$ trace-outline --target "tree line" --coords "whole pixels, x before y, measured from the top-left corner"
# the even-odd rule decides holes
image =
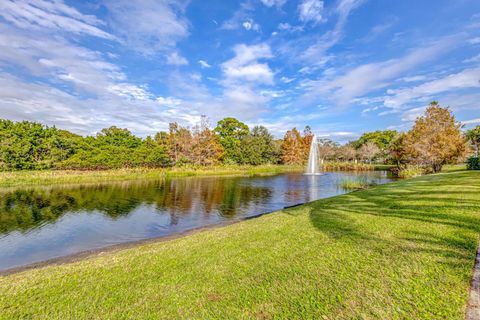
[[[182,126],[177,123],[170,123],[168,131],[160,131],[154,135],[141,139],[126,129],[113,126],[102,130],[94,136],[81,136],[68,131],[46,126],[36,122],[0,120],[0,171],[23,170],[64,169],[92,170],[134,167],[165,167],[191,165],[204,166],[223,164],[257,165],[268,164],[303,164],[307,161],[313,134],[309,125],[301,132],[295,128],[287,131],[282,139],[276,139],[265,126],[256,126],[250,129],[246,124],[234,118],[223,118],[211,129],[207,117],[202,117],[200,122],[191,128]],[[478,163],[478,152],[480,141],[480,126],[463,133],[450,110],[442,107],[436,102],[432,102],[423,116],[418,118],[410,131],[401,133],[394,130],[383,130],[365,133],[357,140],[341,145],[329,139],[319,139],[319,154],[323,161],[392,163],[396,165],[400,170],[412,165],[418,166],[427,171],[437,172],[445,164],[463,161],[467,154],[476,152],[476,157],[469,158],[469,163]]]

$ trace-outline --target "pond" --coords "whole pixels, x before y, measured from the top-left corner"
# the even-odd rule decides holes
[[[236,221],[248,217],[281,209],[288,206],[345,193],[346,191],[337,186],[341,180],[362,177],[379,184],[391,181],[387,173],[382,171],[360,173],[346,172],[331,172],[318,176],[307,176],[300,173],[294,173],[257,177],[199,177],[177,178],[158,181],[135,181],[100,184],[36,187],[12,190],[6,189],[0,191],[0,270],[21,266],[54,258],[123,243],[169,235],[200,227],[226,222]]]

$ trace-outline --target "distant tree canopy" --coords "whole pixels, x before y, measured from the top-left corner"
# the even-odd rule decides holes
[[[395,130],[383,130],[385,131],[378,130],[380,131],[369,132],[362,134],[359,139],[352,142],[353,147],[357,149],[361,148],[364,145],[370,142],[375,144],[379,150],[385,150],[389,145],[393,139],[397,136],[398,132]]]
[[[249,129],[247,125],[234,118],[229,117],[219,121],[216,126],[215,131],[219,136],[220,142],[223,147],[225,151],[224,156],[224,161],[227,163],[237,164],[242,162],[241,145],[242,140],[249,134]]]
[[[234,118],[225,118],[219,121],[213,130],[209,128],[208,118],[202,117],[200,122],[192,128],[184,127],[176,123],[170,123],[168,131],[160,131],[143,139],[136,136],[126,129],[113,126],[101,130],[97,135],[84,137],[67,131],[29,121],[15,122],[0,119],[0,171],[13,170],[70,169],[89,170],[134,167],[162,167],[191,165],[206,166],[218,164],[242,164],[255,165],[280,163],[301,165],[306,163],[311,143],[314,136],[310,127],[306,126],[302,133],[295,128],[287,131],[282,139],[276,140],[265,126],[256,126],[251,129],[245,124]],[[458,124],[448,108],[443,108],[434,101],[422,117],[418,118],[410,131],[402,133],[392,130],[377,131],[364,133],[357,140],[341,145],[329,139],[324,138],[318,139],[319,157],[325,161],[336,161],[389,162],[401,168],[413,163],[436,172],[446,163],[453,163],[462,160],[468,149],[466,144],[467,140],[478,155],[480,140],[480,126],[469,130],[463,135]]]
[[[478,125],[474,128],[466,131],[466,136],[468,140],[471,144],[475,152],[475,154],[478,158],[479,154],[480,144],[480,125]]]
[[[14,122],[7,120],[0,120],[0,170],[34,170],[51,168],[54,164],[66,159],[75,152],[75,140],[80,137],[54,127],[49,128],[37,123],[24,121],[20,122]]]

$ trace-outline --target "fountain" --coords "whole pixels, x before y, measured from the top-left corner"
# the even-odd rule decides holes
[[[313,136],[310,148],[308,162],[305,174],[312,175],[316,175],[320,174],[319,161],[318,142],[316,136]]]

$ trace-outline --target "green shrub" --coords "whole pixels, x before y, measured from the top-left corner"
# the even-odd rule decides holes
[[[325,171],[371,171],[375,170],[375,166],[371,164],[360,163],[348,162],[326,162],[321,165],[321,169]]]
[[[425,173],[424,168],[423,168],[419,166],[415,166],[411,165],[413,166],[408,166],[404,168],[401,168],[395,173],[397,177],[402,178],[411,178],[423,175]]]
[[[480,170],[480,157],[476,156],[471,156],[471,157],[467,159],[467,169],[470,170]]]
[[[345,179],[340,181],[337,185],[341,188],[346,190],[350,190],[365,189],[376,184],[374,181],[370,181],[365,177],[360,177],[356,179]]]

